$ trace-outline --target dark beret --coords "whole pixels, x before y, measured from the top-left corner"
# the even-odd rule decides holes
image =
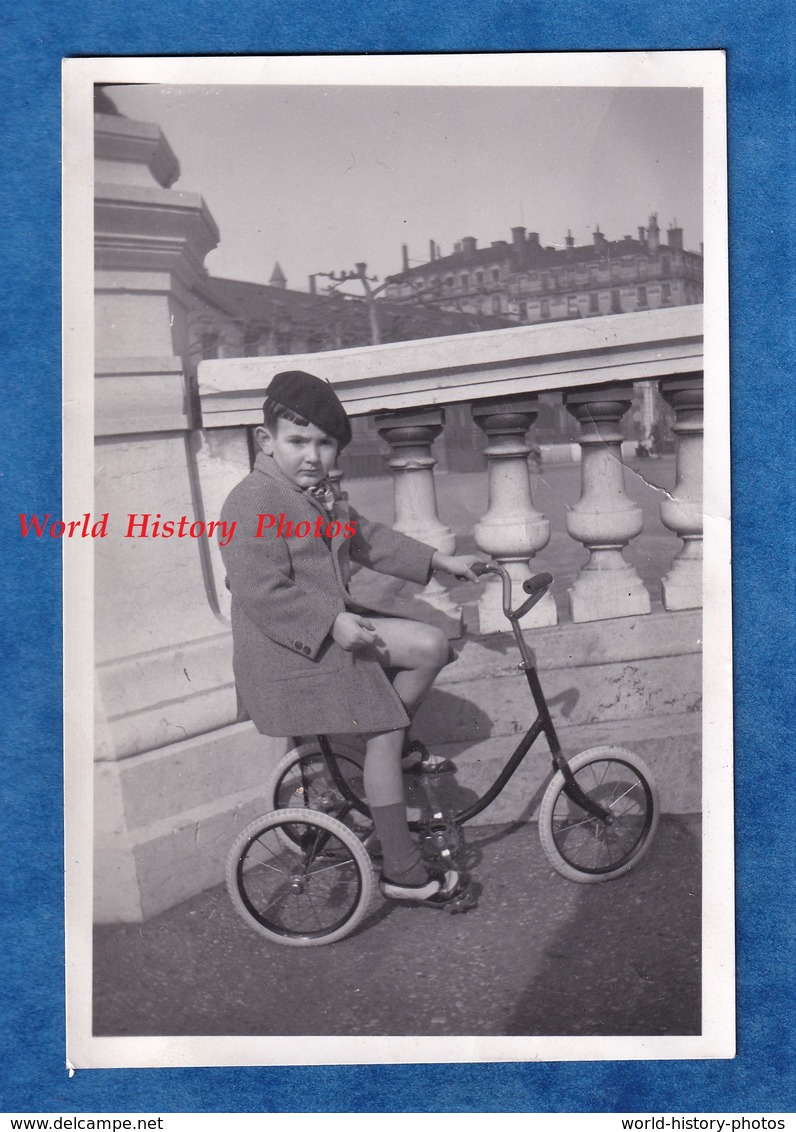
[[[268,398],[303,418],[337,441],[341,450],[351,441],[351,426],[345,410],[331,385],[316,376],[303,371],[284,371],[274,376],[266,392]]]

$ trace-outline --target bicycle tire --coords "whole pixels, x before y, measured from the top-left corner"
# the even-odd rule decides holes
[[[539,833],[544,852],[552,866],[564,877],[580,883],[600,883],[620,877],[639,862],[650,846],[659,821],[659,804],[657,790],[649,770],[641,759],[631,752],[619,747],[603,746],[583,751],[568,762],[581,790],[614,814],[611,825],[587,813],[566,795],[564,774],[559,770],[548,786],[542,801],[539,816]]]
[[[359,840],[345,825],[328,815],[308,809],[275,810],[252,821],[237,837],[228,854],[225,882],[234,907],[249,926],[270,941],[286,946],[309,947],[333,943],[351,934],[366,916],[375,891],[371,861]]]
[[[347,801],[329,775],[323,755],[317,742],[308,741],[295,747],[282,756],[267,780],[265,790],[266,803],[269,809],[310,809],[335,816],[362,838],[372,832],[372,823],[359,808],[347,808]],[[364,755],[353,748],[345,747],[336,742],[332,747],[339,767],[355,797],[362,801],[364,794],[362,780]]]

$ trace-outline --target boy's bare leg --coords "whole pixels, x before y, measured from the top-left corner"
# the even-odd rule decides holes
[[[374,652],[383,667],[400,669],[393,680],[393,685],[411,718],[428,692],[441,669],[448,663],[449,649],[447,638],[437,627],[407,619],[368,617],[377,634],[376,640],[367,650]]]

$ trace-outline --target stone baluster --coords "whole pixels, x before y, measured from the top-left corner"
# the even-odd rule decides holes
[[[702,487],[703,463],[703,377],[702,373],[662,379],[658,385],[662,395],[675,411],[676,420],[672,428],[677,437],[675,486],[672,495],[661,504],[661,520],[683,540],[684,546],[674,559],[670,571],[662,582],[664,606],[668,611],[702,607],[702,546],[703,524]]]
[[[376,429],[391,447],[390,465],[393,475],[395,530],[417,539],[447,554],[455,552],[455,534],[439,519],[433,469],[437,462],[431,451],[432,444],[444,426],[444,414],[441,409],[415,413],[397,413],[376,416]],[[462,612],[437,577],[433,577],[417,598],[459,621]]]
[[[581,496],[567,516],[567,527],[571,537],[583,543],[590,555],[569,592],[572,619],[576,622],[599,620],[650,613],[650,596],[635,569],[624,557],[623,548],[641,531],[643,523],[641,508],[632,502],[625,493],[621,444],[623,438],[619,423],[632,403],[629,386],[581,388],[565,394],[565,407],[579,421],[581,453]]]
[[[496,402],[475,403],[472,410],[474,420],[487,436],[488,444],[484,451],[488,462],[489,508],[473,529],[478,549],[491,556],[508,571],[513,583],[513,604],[517,606],[524,597],[521,585],[532,573],[530,563],[535,554],[548,544],[551,524],[533,507],[528,458],[531,451],[525,436],[538,414],[538,398],[531,396],[506,397]],[[496,575],[489,575],[479,603],[480,632],[484,634],[508,631],[509,625],[502,611],[502,582]],[[534,627],[557,624],[557,612],[552,596],[549,591],[527,616],[523,624]]]

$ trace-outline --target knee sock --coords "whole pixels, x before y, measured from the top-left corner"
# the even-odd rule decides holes
[[[383,856],[383,875],[394,882],[420,886],[428,879],[428,873],[423,863],[419,848],[411,836],[407,823],[405,806],[401,803],[370,807],[375,829],[381,843]]]

